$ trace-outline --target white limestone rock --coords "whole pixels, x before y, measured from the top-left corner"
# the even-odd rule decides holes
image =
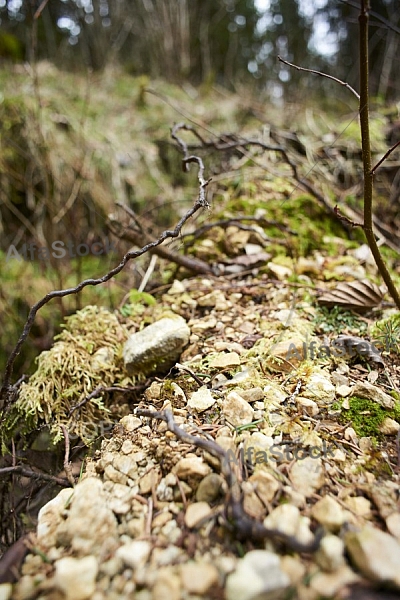
[[[361,572],[365,576],[373,581],[383,583],[400,588],[400,543],[392,536],[376,528],[369,526],[365,526],[362,530],[349,532],[345,535],[345,542],[347,550],[353,562]]]
[[[126,342],[123,349],[123,357],[126,369],[131,374],[148,374],[156,372],[166,371],[172,367],[178,360],[183,349],[189,341],[190,334],[190,330],[184,319],[177,315],[176,316],[163,318],[140,331],[130,336]]]
[[[63,592],[66,600],[86,600],[92,598],[96,587],[96,579],[98,571],[98,563],[94,556],[87,556],[83,558],[64,557],[55,562],[55,574],[53,580],[54,586]]]
[[[279,556],[271,552],[263,550],[254,550],[247,553],[244,558],[239,561],[236,570],[227,577],[225,593],[227,600],[278,600],[284,596],[290,584],[289,577],[281,570]]]

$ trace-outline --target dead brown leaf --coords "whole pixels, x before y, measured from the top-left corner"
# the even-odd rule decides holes
[[[339,283],[335,289],[326,292],[318,298],[319,304],[329,307],[340,306],[347,309],[351,309],[360,312],[364,312],[378,306],[382,300],[383,296],[383,290],[375,284],[367,280],[361,280],[363,281],[343,282]]]

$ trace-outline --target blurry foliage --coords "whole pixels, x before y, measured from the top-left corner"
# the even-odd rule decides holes
[[[370,80],[369,86],[371,96],[392,101],[400,97],[400,88],[398,74],[398,58],[400,50],[400,13],[398,0],[375,0],[371,3],[369,35],[369,45],[370,51],[369,58]],[[324,7],[318,10],[318,15],[327,20],[330,26],[331,35],[336,35],[338,40],[338,46],[330,72],[337,77],[343,79],[357,89],[358,85],[358,61],[353,58],[358,56],[358,28],[359,2],[355,2],[336,0],[329,0]]]
[[[22,42],[14,35],[10,33],[4,32],[0,32],[0,57],[6,59],[14,61],[14,62],[23,60],[24,56],[24,48]]]
[[[223,82],[228,85],[240,79],[243,73],[247,73],[247,63],[254,51],[252,45],[255,41],[258,12],[252,0],[184,0],[180,2],[168,2],[164,0],[122,0],[113,3],[106,0],[73,1],[53,0],[45,5],[38,19],[33,18],[37,4],[24,0],[19,7],[9,1],[0,11],[1,19],[14,37],[26,44],[28,57],[32,46],[36,46],[37,58],[50,60],[65,68],[76,69],[77,65],[99,71],[109,63],[118,60],[133,75],[148,73],[153,77],[164,76],[167,80],[176,82],[188,79],[197,84],[207,80]]]
[[[306,76],[276,61],[277,55],[302,66],[326,71],[345,80],[354,87],[358,88],[357,47],[357,3],[329,0],[324,3],[304,2],[297,0],[273,0],[265,11],[260,10],[254,0],[182,0],[176,3],[165,0],[53,0],[42,7],[38,1],[21,0],[19,4],[9,0],[0,9],[1,24],[5,31],[0,38],[0,55],[11,60],[36,58],[50,60],[63,69],[88,69],[96,71],[117,62],[133,75],[146,74],[153,78],[161,76],[171,82],[201,83],[209,89],[216,82],[227,87],[242,85],[267,89],[272,98],[298,99],[299,88],[310,94],[310,88],[318,89],[318,95],[334,99],[335,104],[339,98],[348,99],[348,93],[331,81],[318,79],[318,84],[309,84],[313,76]],[[371,94],[379,98],[396,99],[400,93],[396,71],[400,39],[400,13],[397,0],[376,0],[373,5],[370,36]]]

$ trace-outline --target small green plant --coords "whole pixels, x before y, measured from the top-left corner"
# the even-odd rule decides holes
[[[156,299],[150,294],[146,292],[141,292],[136,289],[132,289],[129,293],[129,303],[124,304],[120,310],[121,314],[125,317],[144,314],[146,307],[152,306],[156,304]]]
[[[398,355],[400,352],[400,313],[396,313],[396,314],[377,322],[371,329],[371,334],[373,342],[378,348],[388,352],[392,351]]]
[[[360,335],[366,331],[367,327],[364,321],[360,320],[353,312],[343,309],[337,306],[336,306],[331,309],[324,307],[318,307],[315,318],[316,329],[322,333],[343,333],[343,329],[356,329]]]

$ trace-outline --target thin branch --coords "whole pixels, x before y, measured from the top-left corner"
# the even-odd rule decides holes
[[[278,54],[278,60],[283,63],[297,70],[307,72],[329,79],[334,81],[345,87],[356,96],[357,99],[360,100],[360,96],[357,91],[352,88],[348,83],[341,80],[328,74],[312,69],[305,68],[291,63],[285,60],[280,56]]]
[[[370,4],[368,0],[361,0],[361,8],[359,18],[359,30],[360,34],[359,49],[360,73],[360,104],[359,109],[362,146],[363,173],[364,175],[364,224],[363,228],[369,246],[380,274],[383,279],[385,284],[397,307],[400,309],[400,296],[379,249],[373,229],[373,213],[372,209],[373,201],[373,173],[371,155],[371,146],[369,120],[369,56],[368,33],[368,25]]]
[[[73,488],[75,484],[75,480],[73,476],[71,462],[69,461],[70,447],[69,436],[68,431],[65,425],[60,425],[61,429],[63,433],[65,445],[64,468],[67,478]]]
[[[17,473],[29,478],[36,479],[53,483],[63,487],[69,487],[70,483],[67,479],[54,476],[44,473],[34,471],[23,467],[19,465],[1,468],[0,469],[0,475],[4,475],[10,473]]]
[[[369,174],[374,175],[376,171],[379,167],[388,157],[400,144],[400,141],[397,142],[397,143],[392,146],[378,162],[371,170]]]
[[[341,213],[340,210],[337,205],[333,208],[335,213],[339,219],[340,220],[345,222],[351,226],[352,228],[356,227],[360,227],[362,228],[364,227],[363,223],[358,223],[354,221],[353,221],[346,216]]]
[[[385,157],[372,170],[371,157],[371,148],[369,126],[369,83],[368,38],[369,0],[361,0],[361,6],[359,18],[359,27],[360,35],[359,50],[360,72],[360,95],[345,82],[327,74],[292,64],[278,56],[279,60],[285,64],[298,70],[313,73],[332,80],[344,86],[354,93],[359,101],[359,113],[362,144],[362,153],[364,180],[364,222],[362,227],[380,274],[398,308],[400,309],[400,295],[393,281],[380,252],[373,229],[373,215],[372,211],[373,191],[373,175],[375,170],[381,163]],[[334,213],[340,217],[342,222],[356,226],[360,226],[340,215],[336,206]]]
[[[267,144],[266,143],[256,139],[241,138],[233,133],[221,135],[214,140],[207,140],[192,126],[181,123],[175,126],[176,128],[180,128],[190,132],[200,141],[200,145],[190,144],[186,145],[187,149],[210,148],[214,148],[219,151],[223,151],[235,149],[241,149],[241,148],[249,145],[258,146],[264,150],[275,151],[281,151],[283,146]]]
[[[88,395],[80,402],[72,407],[69,412],[68,417],[70,417],[75,411],[83,406],[92,399],[97,397],[104,393],[118,391],[116,392],[129,393],[135,391],[144,389],[146,386],[146,384],[142,384],[132,387],[123,387],[115,386],[107,387],[99,386]]]
[[[181,129],[185,130],[189,128],[184,123],[180,123],[173,126],[171,130],[171,137],[177,142],[185,157],[182,160],[182,168],[184,172],[188,172],[190,163],[197,163],[198,167],[198,173],[197,177],[200,185],[199,194],[199,201],[202,201],[202,206],[208,206],[205,196],[205,190],[211,179],[207,180],[204,179],[204,171],[205,169],[204,164],[201,158],[193,155],[189,155],[187,144],[176,134]]]
[[[38,8],[34,14],[33,19],[34,17],[34,20],[38,19],[41,15],[49,0],[43,0],[43,1]]]
[[[154,254],[164,259],[174,263],[194,273],[201,274],[218,275],[217,271],[206,262],[196,258],[180,254],[163,246],[158,246],[148,250],[150,254]],[[145,241],[150,239],[148,234],[135,229],[122,230],[120,221],[109,219],[107,224],[112,234],[121,239],[128,241],[136,246],[141,247]],[[135,220],[138,220],[136,216]]]
[[[205,385],[205,382],[191,369],[190,368],[179,363],[175,363],[175,368],[179,368],[178,369],[187,373],[195,380],[197,384],[201,387]]]

